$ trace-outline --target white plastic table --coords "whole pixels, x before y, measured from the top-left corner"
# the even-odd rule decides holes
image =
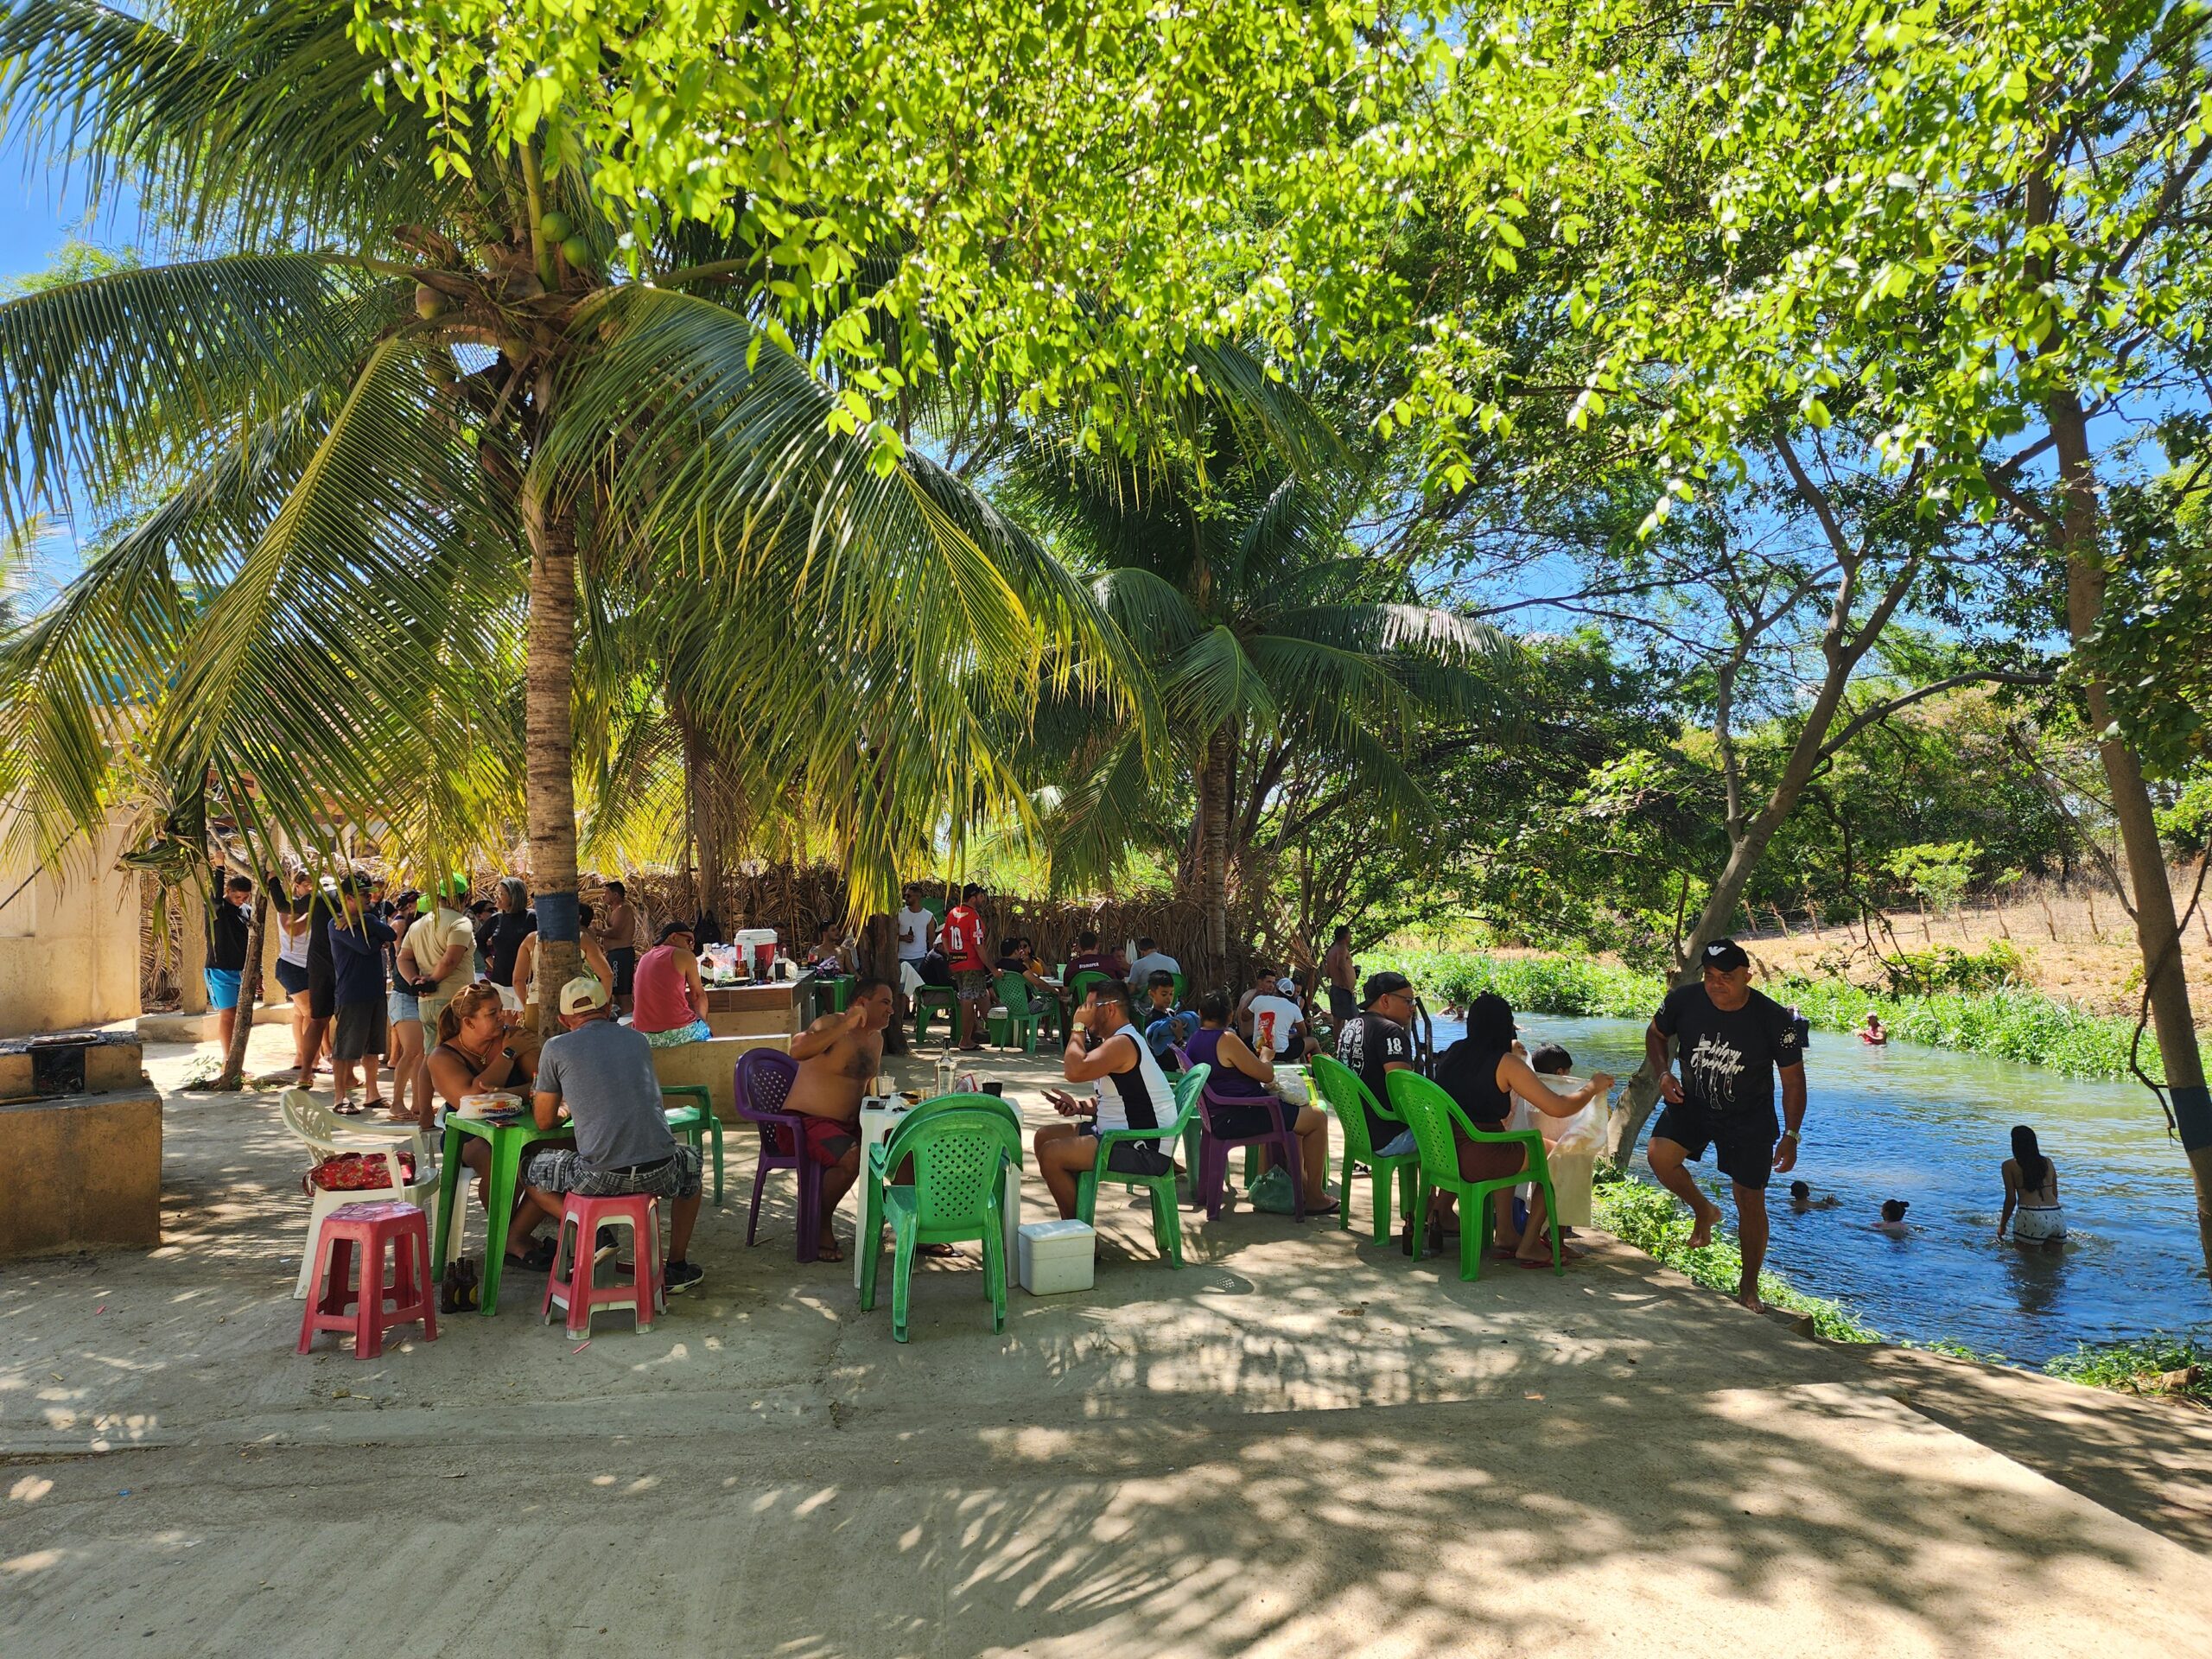
[[[903,1102],[890,1105],[876,1096],[864,1097],[859,1121],[861,1179],[865,1182],[871,1149],[887,1138],[907,1109]],[[1019,1170],[1006,1183],[1001,1215],[1009,1278],[1014,1274],[1021,1214]],[[855,1198],[863,1198],[856,1213],[855,1247],[853,1255],[855,1288],[860,1287],[863,1250],[878,1243],[857,1236],[863,1229],[864,1198],[856,1191]]]

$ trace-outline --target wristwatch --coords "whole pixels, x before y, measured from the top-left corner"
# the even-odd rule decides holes
[[[1796,1129],[1786,1129],[1782,1132],[1781,1139],[1795,1142],[1800,1140],[1800,1132]]]
[[[515,1051],[510,1046],[503,1046],[501,1053],[504,1058],[511,1061],[517,1058]]]

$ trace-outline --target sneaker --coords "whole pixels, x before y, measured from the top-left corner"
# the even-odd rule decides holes
[[[704,1277],[703,1268],[688,1262],[670,1261],[665,1266],[664,1278],[664,1289],[668,1294],[679,1294],[698,1284]]]

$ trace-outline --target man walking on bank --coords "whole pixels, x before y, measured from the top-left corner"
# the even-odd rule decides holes
[[[1654,1177],[1695,1212],[1691,1248],[1707,1246],[1720,1213],[1684,1166],[1716,1146],[1716,1166],[1732,1181],[1742,1262],[1738,1300],[1758,1312],[1758,1278],[1770,1235],[1764,1192],[1772,1173],[1787,1173],[1796,1163],[1807,1096],[1802,1046],[1793,1014],[1751,988],[1748,954],[1732,938],[1708,943],[1701,953],[1702,983],[1679,987],[1667,995],[1646,1033],[1647,1060],[1657,1077],[1665,1109],[1652,1131],[1647,1154]],[[1782,1080],[1782,1122],[1777,1122],[1773,1088],[1777,1068]]]

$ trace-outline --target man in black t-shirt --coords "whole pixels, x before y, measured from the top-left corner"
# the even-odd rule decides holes
[[[1363,988],[1363,1012],[1345,1022],[1337,1038],[1336,1058],[1362,1078],[1374,1103],[1363,1103],[1370,1143],[1379,1155],[1395,1155],[1413,1149],[1411,1132],[1401,1121],[1379,1116],[1374,1104],[1388,1103],[1387,1072],[1410,1067],[1414,1060],[1408,1026],[1414,1012],[1410,982],[1401,974],[1386,970],[1369,976]]]
[[[1701,954],[1702,983],[1676,988],[1667,995],[1646,1033],[1647,1060],[1658,1077],[1665,1109],[1652,1131],[1647,1155],[1655,1177],[1691,1207],[1697,1219],[1690,1247],[1707,1246],[1720,1213],[1684,1166],[1715,1146],[1717,1166],[1733,1184],[1743,1265],[1738,1300],[1757,1311],[1758,1282],[1770,1235],[1764,1192],[1771,1174],[1793,1168],[1807,1103],[1800,1033],[1792,1013],[1751,988],[1748,954],[1732,938],[1707,944]],[[1784,1126],[1775,1117],[1774,1082],[1779,1069]]]

